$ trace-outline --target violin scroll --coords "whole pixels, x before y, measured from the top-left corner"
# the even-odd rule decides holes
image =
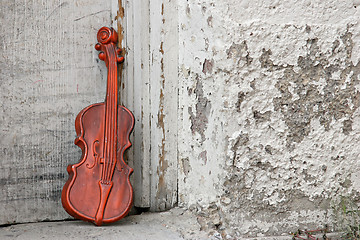
[[[97,38],[98,42],[100,42],[95,45],[95,50],[101,51],[99,54],[99,59],[105,61],[107,65],[110,60],[108,59],[114,57],[115,57],[116,62],[121,63],[125,62],[124,61],[124,57],[120,55],[122,51],[116,45],[116,44],[118,40],[118,36],[116,32],[113,28],[103,27],[98,31]],[[114,56],[110,53],[115,52],[118,56]],[[109,48],[111,48],[110,52]]]

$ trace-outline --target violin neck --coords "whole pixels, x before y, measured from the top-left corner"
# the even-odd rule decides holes
[[[115,61],[109,61],[108,68],[107,88],[106,95],[106,100],[105,98],[106,105],[109,105],[110,109],[114,110],[115,108],[117,111],[118,91],[118,87],[117,70],[118,72],[117,66],[117,62]]]
[[[104,170],[109,168],[112,170],[108,171],[109,170],[103,171],[111,174],[105,174],[103,180],[107,181],[112,178],[112,173],[114,169],[114,165],[111,165],[116,161],[117,123],[117,113],[118,89],[117,68],[116,53],[112,45],[107,46],[108,53],[107,51],[109,61],[107,65],[108,69],[107,90],[105,102],[105,136],[106,142],[105,140],[104,147],[105,159]]]

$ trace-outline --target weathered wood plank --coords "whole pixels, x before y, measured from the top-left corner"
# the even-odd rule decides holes
[[[134,206],[146,208],[149,207],[150,195],[150,182],[149,173],[150,159],[149,155],[150,149],[150,142],[149,107],[148,61],[146,57],[149,53],[144,49],[147,45],[147,37],[148,31],[141,31],[144,25],[143,20],[146,28],[146,13],[143,17],[143,12],[134,10],[136,9],[145,11],[146,6],[141,6],[141,1],[136,0],[123,3],[125,13],[123,23],[125,41],[124,41],[126,52],[126,61],[124,71],[124,76],[121,91],[123,96],[122,100],[123,104],[130,107],[133,112],[136,121],[132,138],[133,148],[128,152],[129,162],[135,170],[132,177],[132,181],[134,189]],[[146,56],[143,59],[142,55]]]
[[[126,13],[127,22],[126,33],[127,55],[129,61],[126,68],[127,74],[127,85],[132,87],[133,93],[128,97],[128,101],[131,101],[134,107],[134,113],[136,121],[136,126],[134,130],[134,161],[133,159],[135,170],[133,178],[134,182],[135,196],[134,202],[135,206],[145,208],[150,207],[150,176],[149,172],[150,162],[150,126],[149,117],[150,112],[149,89],[149,63],[148,40],[148,15],[147,11],[148,7],[146,2],[135,0],[136,1],[127,2]],[[126,87],[124,91],[129,92]]]
[[[151,116],[151,184],[151,209],[158,211],[164,210],[170,208],[176,203],[177,195],[177,109],[178,95],[177,90],[178,86],[177,67],[178,44],[177,21],[177,3],[173,1],[156,0],[150,2],[149,6],[150,12],[150,76]]]
[[[125,29],[127,56],[124,84],[124,103],[133,107],[136,123],[133,142],[134,146],[133,153],[128,155],[134,158],[130,162],[132,162],[135,170],[133,180],[135,192],[135,207],[148,207],[155,211],[168,209],[176,203],[177,193],[177,126],[177,54],[177,31],[176,4],[172,2],[158,1],[145,1],[135,0],[126,2],[125,9],[126,25]],[[165,6],[168,12],[164,11]]]

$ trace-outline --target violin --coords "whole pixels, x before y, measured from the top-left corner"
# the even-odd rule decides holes
[[[134,125],[134,118],[132,113],[128,109],[123,106],[118,105],[118,63],[124,62],[124,57],[120,56],[121,51],[116,45],[118,39],[118,35],[114,29],[106,27],[102,27],[97,34],[98,43],[94,46],[96,50],[100,51],[99,58],[105,62],[108,70],[107,81],[107,89],[105,102],[92,104],[80,111],[75,120],[75,127],[77,135],[74,143],[81,148],[82,154],[80,162],[67,167],[69,177],[63,188],[61,198],[64,209],[72,216],[78,219],[91,222],[98,226],[104,223],[112,223],[122,218],[127,215],[132,205],[133,199],[133,190],[129,178],[133,170],[124,161],[124,153],[131,145],[129,137]]]

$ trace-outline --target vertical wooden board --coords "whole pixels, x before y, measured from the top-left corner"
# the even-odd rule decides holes
[[[167,181],[167,191],[166,195],[169,208],[177,204],[178,198],[178,190],[177,185],[178,177],[177,173],[178,167],[178,105],[179,98],[178,89],[178,83],[179,79],[178,74],[179,39],[178,34],[178,2],[169,0],[164,2],[164,7],[162,7],[163,17],[162,23],[163,21],[166,31],[165,38],[163,44],[164,58],[164,69],[165,83],[165,103],[166,101],[165,110],[165,125],[168,140],[165,146],[165,153],[168,160],[168,166],[166,175]],[[160,46],[160,52],[161,50],[161,44]]]
[[[133,30],[133,55],[134,59],[133,70],[133,79],[128,79],[134,83],[134,109],[136,113],[138,127],[135,136],[135,144],[136,146],[134,155],[135,163],[134,167],[138,170],[134,176],[136,185],[138,188],[138,193],[135,197],[135,206],[142,207],[150,207],[150,176],[149,172],[150,162],[150,155],[149,157],[150,145],[149,136],[150,136],[149,113],[150,106],[149,97],[149,88],[148,47],[148,25],[143,23],[148,23],[148,14],[146,14],[146,9],[148,9],[148,5],[146,1],[136,0],[133,3]]]
[[[133,132],[130,136],[130,140],[133,146],[125,152],[125,157],[130,167],[134,168],[134,173],[131,175],[130,180],[133,187],[134,193],[134,198],[138,193],[138,188],[133,176],[137,174],[138,170],[135,166],[134,151],[137,147],[135,143],[135,135],[138,131],[138,125],[137,121],[138,117],[134,111],[133,92],[134,87],[133,82],[129,80],[133,75],[133,58],[128,42],[132,42],[133,37],[132,30],[133,18],[127,14],[128,9],[132,8],[132,1],[128,1],[118,0],[118,12],[117,16],[118,30],[119,32],[119,28],[123,28],[123,36],[124,38],[122,44],[123,52],[125,59],[122,70],[122,75],[119,89],[120,99],[119,104],[123,105],[129,109],[134,115],[135,121]]]
[[[177,202],[177,107],[178,97],[177,90],[178,86],[177,65],[178,46],[177,23],[177,1],[170,1],[157,0],[150,2],[149,6],[150,12],[150,88],[151,104],[151,201],[151,210],[159,211],[171,208]]]
[[[75,136],[74,120],[77,113],[89,104],[103,101],[105,96],[106,80],[106,69],[104,64],[98,60],[95,48],[97,30],[102,26],[111,24],[111,1],[91,1],[87,0],[68,2],[58,0],[46,1],[21,1],[5,0],[0,2],[0,43],[0,81],[1,91],[0,96],[1,106],[0,129],[1,135],[0,146],[2,154],[0,161],[0,224],[63,219],[68,217],[60,203],[61,190],[67,178],[66,165],[80,161],[81,150],[73,144]]]
[[[140,149],[141,151],[140,158],[142,155],[142,162],[139,163],[141,171],[140,179],[142,182],[142,191],[140,199],[136,199],[141,207],[150,207],[150,168],[151,158],[150,154],[151,146],[151,127],[150,122],[151,109],[150,92],[149,63],[150,59],[149,52],[149,10],[149,2],[145,1],[137,0],[141,6],[141,10],[139,13],[141,21],[136,24],[142,27],[137,31],[140,31],[139,37],[139,45],[141,45],[141,51],[138,56],[139,58],[137,67],[139,72],[141,70],[142,87],[141,96],[141,124],[143,133],[141,145]]]
[[[131,106],[136,119],[136,123],[133,136],[133,150],[129,154],[129,163],[132,163],[135,170],[132,178],[135,192],[135,207],[148,207],[152,210],[164,210],[174,206],[177,200],[177,101],[177,58],[178,54],[177,15],[177,3],[169,1],[146,1],[136,0],[125,2],[125,29],[126,60],[125,74],[122,92],[124,105]]]
[[[124,29],[126,56],[126,61],[124,71],[124,76],[121,91],[123,96],[122,101],[124,105],[129,106],[134,113],[135,121],[135,125],[132,138],[133,148],[128,152],[129,162],[135,170],[131,179],[134,187],[134,205],[137,207],[148,208],[150,203],[150,176],[149,172],[150,160],[149,154],[150,148],[150,132],[149,113],[150,109],[149,94],[149,80],[148,53],[147,49],[148,43],[148,32],[146,28],[148,26],[147,2],[143,3],[139,0],[129,1],[123,4],[125,11],[124,19],[122,20]]]

